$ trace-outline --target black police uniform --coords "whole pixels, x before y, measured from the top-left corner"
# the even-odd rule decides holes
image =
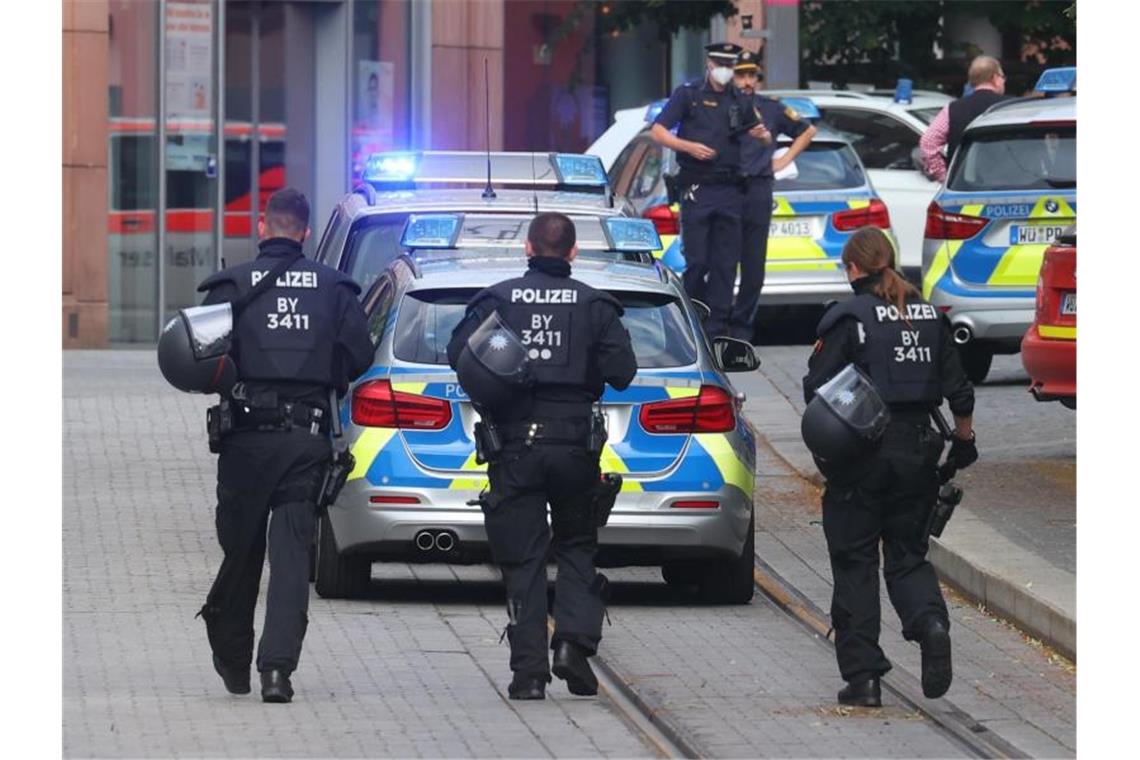
[[[742,220],[742,250],[740,262],[740,285],[730,317],[730,336],[751,341],[755,315],[764,281],[769,229],[773,208],[773,189],[774,176],[771,165],[777,146],[777,135],[784,134],[796,139],[811,125],[792,109],[771,98],[755,93],[751,100],[756,116],[772,135],[768,144],[750,136],[744,137],[741,146],[742,171],[746,178]]]
[[[686,267],[682,278],[688,295],[706,302],[711,311],[704,328],[709,335],[714,336],[727,332],[741,242],[741,221],[744,199],[741,168],[741,134],[732,134],[730,119],[743,119],[750,106],[749,97],[730,84],[718,93],[706,79],[683,84],[674,91],[654,122],[668,129],[678,125],[678,137],[703,144],[717,152],[712,160],[702,161],[684,153],[678,152],[681,236]]]
[[[878,677],[892,667],[878,644],[880,630],[879,547],[883,543],[884,571],[889,597],[903,624],[904,638],[919,641],[933,618],[949,628],[949,618],[934,569],[927,560],[928,540],[925,527],[939,488],[937,465],[944,442],[931,426],[930,412],[946,398],[955,417],[973,414],[974,390],[962,369],[947,321],[932,305],[918,298],[908,299],[906,315],[871,292],[879,276],[868,276],[852,282],[855,298],[826,310],[818,328],[819,339],[803,381],[805,400],[810,401],[816,389],[852,361],[867,374],[890,409],[891,419],[879,446],[845,466],[823,471],[828,483],[822,499],[824,530],[830,557],[834,584],[831,611],[839,670],[844,681],[857,682]]]
[[[600,639],[604,605],[605,577],[596,573],[597,530],[592,521],[592,486],[600,481],[599,453],[586,450],[592,404],[600,398],[607,383],[620,390],[628,387],[636,372],[636,359],[629,336],[619,318],[623,310],[615,298],[571,278],[570,264],[561,258],[530,257],[526,275],[485,288],[472,299],[448,346],[448,358],[454,368],[470,334],[495,310],[527,346],[534,382],[528,397],[524,392],[517,405],[494,412],[492,420],[503,434],[504,450],[488,467],[489,490],[483,505],[487,536],[495,562],[500,565],[507,590],[511,670],[518,676],[551,680],[547,651],[546,560],[551,541],[546,505],[551,507],[554,552],[558,567],[554,606],[555,629],[551,649],[563,640],[578,645],[587,656],[595,654]]]
[[[221,440],[218,464],[216,530],[225,557],[202,610],[212,651],[230,671],[248,674],[253,652],[253,617],[268,539],[270,571],[265,620],[257,656],[257,669],[263,673],[274,669],[287,676],[296,668],[307,623],[309,556],[316,524],[316,495],[331,458],[329,388],[344,392],[348,383],[368,369],[374,356],[364,313],[357,298],[361,288],[340,272],[301,256],[301,244],[285,237],[262,241],[255,260],[211,275],[198,288],[207,292],[205,305],[231,301],[244,295],[285,257],[298,257],[267,291],[257,296],[240,314],[233,329],[233,357],[237,366],[239,384],[233,392],[235,430]]]

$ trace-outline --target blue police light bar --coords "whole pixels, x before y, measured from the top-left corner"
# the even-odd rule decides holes
[[[411,152],[388,152],[386,153],[373,153],[367,160],[362,177],[364,181],[375,183],[409,182],[414,179],[418,162],[418,154]]]
[[[913,80],[906,78],[901,78],[897,80],[894,97],[894,102],[902,104],[910,104],[913,100]]]
[[[1051,94],[1075,92],[1077,71],[1076,67],[1062,67],[1043,70],[1034,88],[1035,91],[1046,94]]]
[[[663,109],[668,101],[665,99],[661,99],[650,104],[647,109],[644,119],[645,122],[650,123],[654,121]]]
[[[601,160],[598,156],[583,154],[565,154],[559,153],[553,155],[553,161],[559,184],[566,185],[590,185],[604,187],[608,185],[608,177]]]
[[[604,219],[604,228],[610,244],[610,250],[625,252],[651,252],[662,249],[661,240],[652,221],[645,219],[614,217]]]
[[[801,117],[809,119],[817,119],[821,118],[821,114],[817,107],[810,98],[802,97],[785,97],[780,99],[780,102],[796,111]]]
[[[401,245],[406,248],[427,249],[454,248],[462,223],[462,214],[413,214],[407,219],[401,238]]]

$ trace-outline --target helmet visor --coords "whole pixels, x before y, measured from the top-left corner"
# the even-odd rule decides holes
[[[231,345],[231,335],[233,325],[231,303],[220,304],[187,308],[182,310],[182,316],[186,323],[193,351],[196,359],[201,360],[220,356],[229,352]]]
[[[508,382],[521,383],[526,380],[529,364],[526,348],[511,328],[503,322],[496,311],[491,313],[469,337],[467,343],[469,350],[488,371]]]
[[[889,420],[889,411],[870,380],[852,364],[849,364],[834,377],[818,389],[817,394],[826,405],[857,434],[868,440],[878,439]]]

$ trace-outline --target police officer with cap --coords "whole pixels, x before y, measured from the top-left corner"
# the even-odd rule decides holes
[[[309,201],[296,189],[284,188],[271,196],[259,225],[259,253],[253,261],[225,269],[207,278],[197,289],[204,291],[206,312],[226,303],[235,308],[227,360],[234,364],[236,384],[195,389],[223,392],[222,403],[211,410],[213,421],[220,419],[216,527],[224,559],[200,614],[205,620],[215,668],[230,693],[248,694],[253,647],[253,618],[267,545],[270,569],[265,621],[257,655],[263,701],[284,703],[294,696],[290,676],[297,666],[306,626],[309,591],[309,556],[317,520],[316,499],[331,460],[330,419],[338,411],[331,405],[331,391],[345,392],[348,384],[371,365],[373,350],[356,283],[340,272],[304,257],[301,246],[309,235]],[[169,360],[164,363],[164,344],[160,341],[160,366],[174,383]],[[162,336],[167,343],[175,339],[177,323]]]
[[[751,106],[759,124],[741,144],[742,171],[746,178],[742,220],[742,249],[740,263],[740,285],[730,316],[730,336],[751,342],[753,334],[753,323],[764,281],[768,239],[773,201],[772,191],[775,173],[784,169],[806,148],[817,130],[791,108],[758,92],[759,83],[763,78],[758,65],[759,55],[744,49],[738,57],[734,70],[734,85],[751,98]],[[792,144],[777,157],[777,138],[781,133],[794,138]]]
[[[758,127],[748,132],[749,127],[755,124],[750,98],[733,87],[733,66],[742,47],[729,43],[707,45],[706,77],[702,80],[683,84],[675,90],[655,120],[650,133],[654,141],[675,151],[680,169],[677,179],[681,205],[681,237],[686,266],[682,279],[688,295],[705,302],[711,311],[704,328],[711,337],[727,333],[741,242],[741,220],[744,196],[741,169],[741,143],[747,133],[759,138],[761,132]]]
[[[949,322],[894,269],[894,246],[880,229],[867,226],[856,231],[843,248],[842,259],[856,296],[827,309],[818,327],[818,338],[802,384],[808,405],[803,421],[803,435],[828,483],[822,499],[824,529],[834,581],[831,615],[840,674],[847,684],[837,695],[841,705],[880,706],[880,677],[892,667],[878,644],[880,628],[879,556],[881,544],[889,596],[903,624],[903,637],[920,644],[922,655],[922,689],[927,698],[938,698],[948,691],[952,676],[948,615],[934,568],[925,557],[928,549],[927,521],[937,500],[939,459],[944,439],[931,427],[932,415],[946,398],[955,421],[947,464],[960,470],[978,458],[972,428],[974,393],[951,339]],[[859,383],[831,392],[841,375],[868,378],[890,416],[877,441],[853,439],[842,451],[837,445],[843,436],[829,427],[820,397],[828,395],[834,408],[858,415],[869,405]]]
[[[592,409],[608,384],[620,390],[631,384],[637,365],[630,338],[620,320],[623,309],[614,297],[571,278],[571,264],[577,253],[575,226],[568,216],[554,212],[537,214],[529,225],[525,246],[528,270],[524,275],[486,288],[472,298],[448,345],[448,359],[465,391],[479,408],[482,420],[476,433],[488,465],[489,489],[481,499],[487,536],[495,562],[501,567],[507,594],[512,699],[543,699],[551,670],[577,695],[595,695],[598,685],[587,659],[595,653],[600,640],[606,588],[605,576],[596,573],[597,529],[594,519],[593,493],[600,480],[599,460],[605,433]],[[551,539],[558,566],[554,603],[553,668],[548,660],[546,561]],[[472,371],[473,367],[493,368],[511,388],[503,389],[494,377]],[[547,522],[547,503],[551,511],[551,527]]]

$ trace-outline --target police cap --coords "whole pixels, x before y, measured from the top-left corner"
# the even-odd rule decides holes
[[[738,73],[755,73],[758,77],[762,79],[763,75],[759,70],[759,54],[748,50],[743,50],[738,57],[733,70]]]
[[[722,43],[709,44],[705,46],[707,57],[722,65],[733,66],[739,54],[743,51],[742,47],[733,43]]]

